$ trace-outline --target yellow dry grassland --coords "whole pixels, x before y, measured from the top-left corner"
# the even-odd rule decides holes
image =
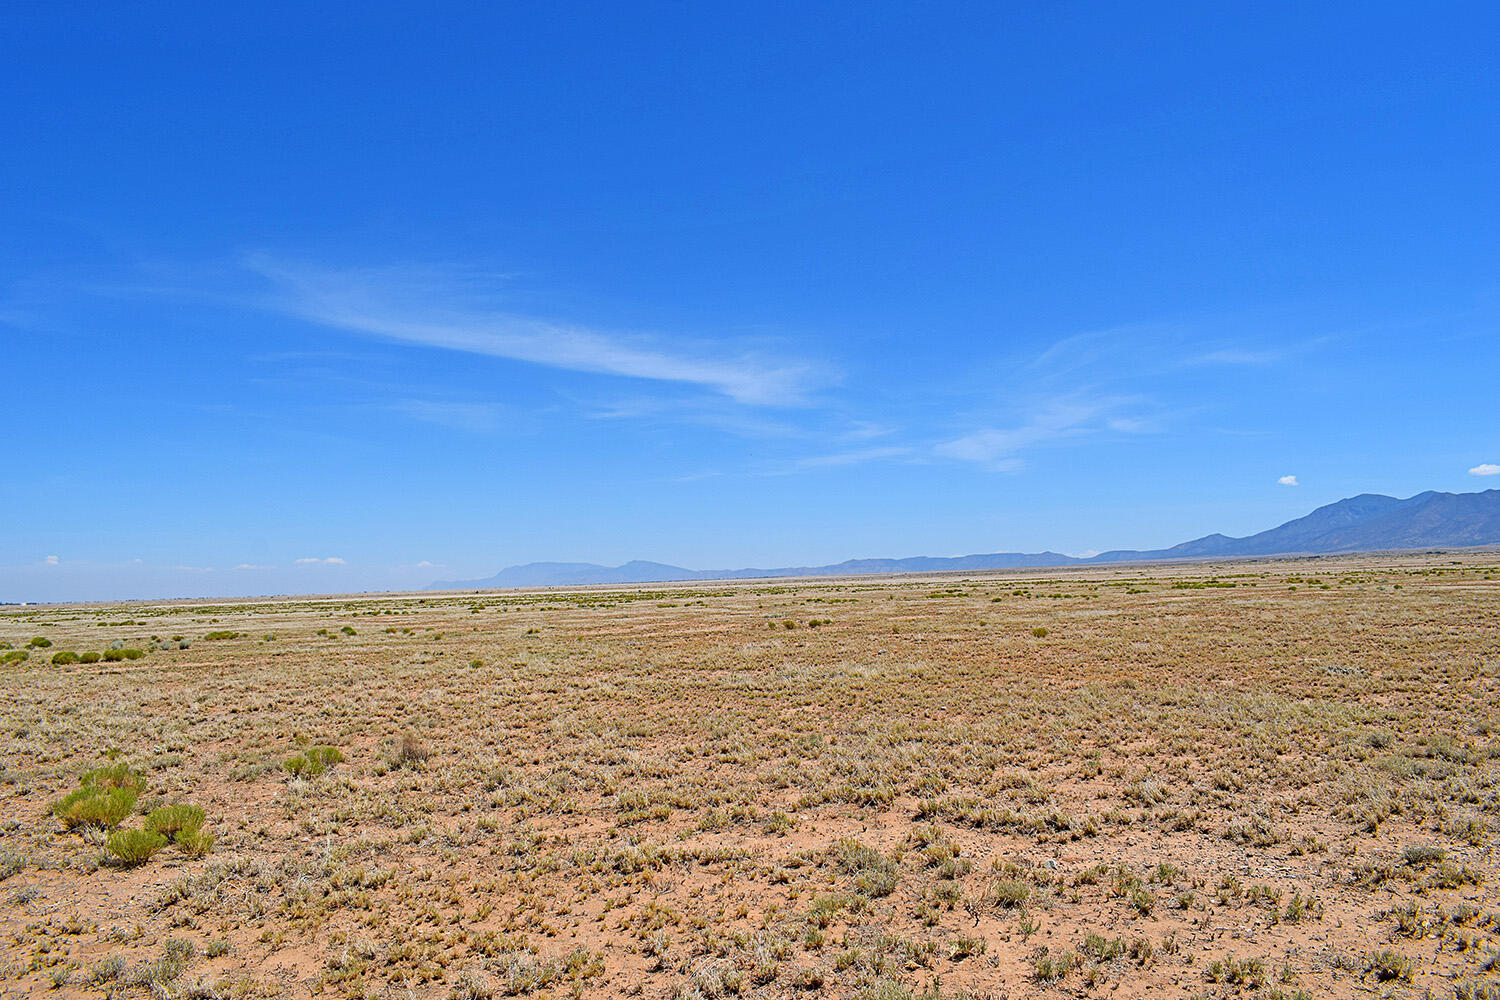
[[[68,997],[847,997],[871,1000],[954,997],[1500,998],[1500,555],[1451,553],[886,579],[855,578],[576,590],[0,608],[0,994]]]

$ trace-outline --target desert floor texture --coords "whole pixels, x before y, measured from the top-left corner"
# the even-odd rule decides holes
[[[1448,553],[886,579],[856,578],[574,590],[0,608],[0,996],[308,997],[1019,997],[1500,998],[1500,553]]]

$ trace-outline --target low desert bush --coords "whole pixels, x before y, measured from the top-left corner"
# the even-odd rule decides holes
[[[85,786],[71,792],[53,806],[53,813],[69,829],[81,827],[115,828],[132,813],[139,792],[134,788],[103,788],[96,786]]]
[[[333,766],[344,761],[344,756],[338,748],[331,746],[314,746],[287,759],[283,765],[284,770],[295,777],[307,778],[320,775]]]
[[[156,809],[147,816],[144,824],[146,829],[161,834],[165,837],[172,838],[182,831],[198,831],[206,820],[206,813],[201,807],[185,804],[175,804]]]
[[[216,839],[213,834],[198,828],[178,830],[174,837],[174,842],[178,848],[191,857],[203,857],[212,851]]]
[[[110,835],[105,845],[106,852],[126,865],[132,866],[144,863],[166,846],[168,839],[159,833],[149,830],[128,829],[117,831]]]

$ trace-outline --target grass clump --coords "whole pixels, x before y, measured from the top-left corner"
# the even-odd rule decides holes
[[[392,768],[400,768],[405,767],[418,768],[426,762],[431,756],[431,751],[415,734],[408,732],[403,735],[391,756],[389,763]]]
[[[167,838],[161,834],[150,830],[138,829],[116,830],[105,843],[106,852],[127,866],[139,865],[147,861],[167,845]]]
[[[1031,887],[1024,882],[1014,879],[1000,879],[992,884],[987,894],[989,899],[1002,908],[1012,909],[1022,907],[1031,895]]]
[[[1379,981],[1399,980],[1405,982],[1411,982],[1414,971],[1414,964],[1410,958],[1392,950],[1388,949],[1369,956],[1367,972],[1372,972]]]
[[[1409,845],[1403,852],[1403,860],[1408,866],[1419,867],[1436,862],[1440,862],[1446,859],[1447,851],[1439,846],[1423,844],[1421,845]]]
[[[53,655],[50,662],[54,665],[66,665],[78,663],[80,659],[79,655],[75,652],[69,651],[59,651]]]
[[[283,769],[294,777],[308,778],[320,775],[337,764],[344,761],[345,757],[338,748],[331,746],[314,746],[289,758],[283,764]]]
[[[86,787],[95,787],[103,789],[132,788],[138,792],[144,790],[146,786],[145,776],[131,768],[127,763],[121,762],[92,769],[84,773],[80,779],[80,784]]]
[[[144,824],[146,829],[163,835],[168,838],[174,838],[179,832],[200,830],[206,819],[205,811],[201,807],[185,804],[175,804],[156,809],[147,816]]]
[[[70,830],[79,827],[113,829],[132,813],[139,795],[145,786],[145,778],[123,762],[86,771],[80,778],[80,786],[53,805],[52,812]]]
[[[898,879],[898,866],[896,861],[883,855],[877,850],[853,839],[846,839],[839,842],[836,848],[839,863],[846,873],[854,876],[857,890],[866,896],[881,897],[889,895],[895,890]]]
[[[1077,955],[1065,952],[1055,956],[1044,946],[1033,962],[1034,977],[1038,982],[1051,983],[1061,979],[1080,963]]]
[[[70,830],[79,827],[94,827],[102,829],[114,829],[132,813],[139,793],[133,788],[102,789],[92,786],[85,786],[70,793],[54,805],[53,814]]]
[[[173,839],[176,846],[186,855],[196,858],[205,856],[212,851],[216,839],[215,835],[199,828],[179,829]]]
[[[1267,981],[1264,961],[1259,958],[1238,959],[1231,956],[1210,963],[1207,972],[1208,979],[1215,983],[1228,983],[1253,989],[1263,986]]]

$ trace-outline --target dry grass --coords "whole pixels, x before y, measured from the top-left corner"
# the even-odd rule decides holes
[[[1445,555],[911,579],[744,583],[671,588],[22,609],[0,612],[0,637],[17,648],[42,635],[59,651],[147,650],[140,660],[6,662],[0,761],[0,987],[61,996],[657,996],[1011,997],[1081,995],[1196,997],[1500,996],[1500,903],[1492,838],[1500,809],[1500,558]],[[145,779],[124,831],[206,818],[192,835],[128,865],[106,851],[107,829],[62,823],[51,808],[89,771],[124,763]]]

